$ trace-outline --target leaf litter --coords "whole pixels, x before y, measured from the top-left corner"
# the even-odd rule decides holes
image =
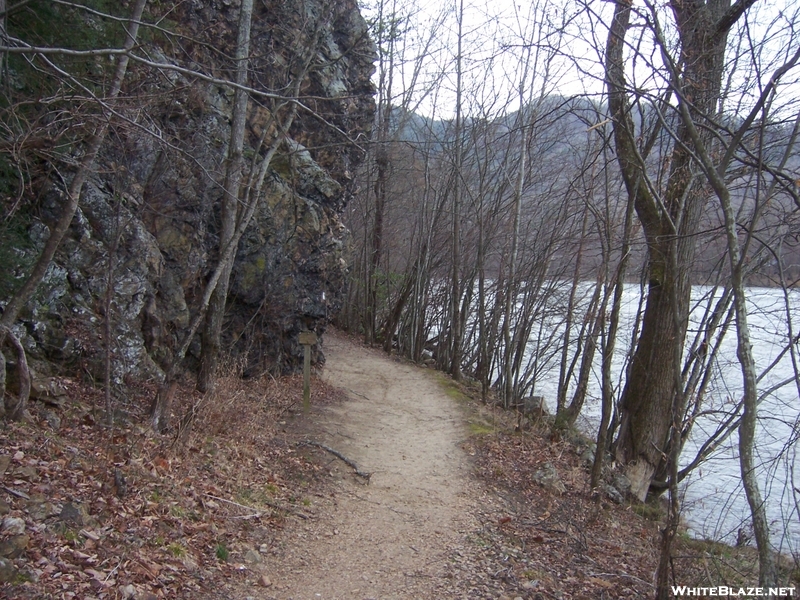
[[[154,386],[130,386],[117,404],[115,428],[105,427],[102,392],[72,379],[61,381],[70,398],[60,410],[59,428],[53,430],[46,406],[33,402],[28,422],[4,424],[0,434],[0,556],[6,556],[0,596],[11,599],[56,599],[279,598],[281,586],[269,564],[290,554],[302,524],[317,521],[337,503],[338,489],[327,457],[297,443],[308,436],[309,420],[302,417],[301,377],[265,378],[221,377],[213,393],[203,398],[188,381],[177,394],[175,423],[183,423],[167,436],[155,436],[149,429],[146,414]],[[515,433],[515,417],[470,400],[464,417],[492,423],[463,439],[460,450],[470,459],[473,527],[457,533],[458,542],[445,547],[446,564],[427,585],[440,598],[545,599],[651,597],[658,554],[659,531],[658,510],[648,520],[634,503],[617,504],[588,490],[588,472],[575,445],[553,436],[546,426]],[[701,585],[753,581],[753,551],[680,539],[672,565],[677,585]],[[312,388],[312,406],[333,406],[347,401],[343,391],[315,378]],[[536,484],[537,470],[550,463],[566,489],[560,494]],[[431,578],[429,572],[406,573],[408,580]],[[418,554],[426,549],[412,542],[408,550]],[[195,418],[181,420],[194,409]]]
[[[314,513],[313,498],[320,479],[320,467],[295,446],[290,424],[302,405],[302,378],[292,377],[244,380],[234,377],[221,378],[212,394],[204,399],[188,382],[180,389],[177,417],[199,407],[190,431],[176,430],[165,436],[155,436],[148,427],[146,408],[155,391],[150,385],[127,389],[128,402],[118,402],[114,429],[106,428],[102,392],[68,379],[62,381],[70,399],[60,414],[60,426],[56,432],[45,423],[45,406],[32,402],[28,422],[8,423],[0,431],[0,519],[23,519],[28,543],[10,560],[14,568],[0,585],[0,596],[7,598],[112,599],[219,598],[222,590],[248,577],[264,585],[269,579],[258,571],[258,554],[268,552],[271,544],[291,520],[307,518]],[[312,402],[317,405],[336,400],[341,393],[321,381],[314,381]]]

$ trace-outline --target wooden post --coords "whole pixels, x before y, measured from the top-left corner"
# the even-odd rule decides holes
[[[299,341],[304,347],[304,392],[303,401],[304,413],[308,414],[310,407],[310,381],[311,359],[311,346],[317,343],[317,337],[315,332],[311,331],[301,331],[299,335]]]

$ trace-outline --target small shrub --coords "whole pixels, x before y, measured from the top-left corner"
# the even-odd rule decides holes
[[[229,551],[224,544],[218,544],[215,550],[215,554],[218,559],[222,561],[227,561],[230,555]]]
[[[662,508],[658,504],[650,503],[641,503],[639,504],[633,504],[632,507],[633,512],[643,518],[652,521],[660,521],[664,515]]]
[[[181,544],[177,543],[172,543],[167,547],[167,551],[173,556],[177,558],[183,558],[186,554],[186,550]]]
[[[479,436],[492,434],[496,432],[495,427],[485,423],[478,423],[473,421],[469,423],[469,429],[471,434]]]
[[[77,532],[71,529],[67,529],[63,532],[63,536],[67,541],[75,543],[80,543],[81,539]]]

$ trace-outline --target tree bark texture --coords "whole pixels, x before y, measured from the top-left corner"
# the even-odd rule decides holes
[[[631,116],[630,90],[624,73],[624,49],[632,11],[630,1],[618,0],[606,46],[606,76],[617,156],[628,193],[633,199],[637,216],[642,225],[648,249],[648,292],[641,332],[621,400],[620,432],[615,444],[616,459],[624,464],[635,496],[644,501],[656,469],[669,454],[668,439],[674,402],[683,396],[675,390],[675,370],[681,368],[675,349],[683,347],[687,327],[691,287],[690,275],[695,249],[695,236],[708,195],[697,177],[692,155],[696,144],[683,121],[677,127],[666,186],[660,191],[651,182],[637,142],[638,133]],[[682,75],[675,84],[692,107],[692,118],[700,122],[715,113],[719,101],[725,43],[733,12],[740,14],[751,1],[731,7],[730,0],[713,0],[709,2],[673,0],[670,4],[680,38],[680,56],[674,59]],[[704,139],[710,142],[710,133],[703,133]]]
[[[239,210],[239,200],[245,128],[247,116],[248,93],[243,89],[248,79],[250,35],[253,6],[253,0],[242,0],[238,28],[235,81],[238,86],[234,94],[234,106],[224,185],[221,216],[219,249],[220,255],[234,238]],[[225,264],[206,313],[206,321],[202,336],[202,349],[200,369],[197,386],[200,391],[206,392],[213,383],[221,350],[220,341],[231,272],[235,253],[233,258]]]

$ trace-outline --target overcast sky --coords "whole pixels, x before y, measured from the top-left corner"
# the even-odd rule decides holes
[[[526,96],[548,93],[567,95],[583,94],[601,97],[604,90],[601,59],[614,4],[601,0],[589,0],[585,3],[568,0],[535,0],[527,2],[508,0],[463,0],[464,11],[462,42],[464,96],[461,109],[467,114],[494,114],[514,110],[519,106],[518,88],[524,66],[529,65],[526,78]],[[384,0],[386,13],[394,11],[405,20],[408,32],[399,46],[393,88],[396,105],[401,91],[413,88],[413,108],[420,114],[450,119],[455,113],[456,63],[458,0],[437,1],[425,0]],[[800,26],[800,4],[790,0],[769,1],[761,0],[748,13],[730,37],[730,56],[738,56],[737,69],[729,81],[732,89],[745,89],[751,98],[759,91],[758,79],[764,82],[800,41],[796,35],[792,41],[791,21]],[[630,77],[635,87],[654,93],[665,84],[653,76],[652,62],[660,67],[660,55],[644,39],[637,62],[630,61]],[[377,16],[377,0],[366,0],[361,7],[367,19]],[[664,1],[657,3],[668,36],[670,15]],[[737,92],[727,107],[733,111],[742,94]],[[798,80],[798,72],[791,72],[787,80]],[[761,62],[761,73],[754,67],[755,61]],[[793,105],[786,109],[789,113],[798,109]],[[750,41],[762,45],[756,49]]]

